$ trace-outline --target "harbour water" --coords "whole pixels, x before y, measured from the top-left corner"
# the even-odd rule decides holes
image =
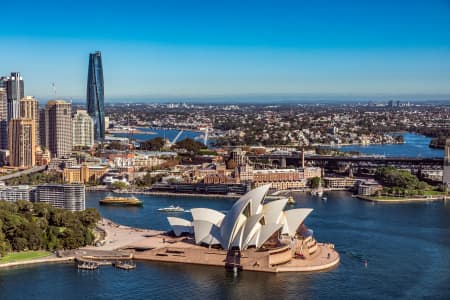
[[[441,299],[450,299],[450,202],[438,202],[399,204],[375,204],[358,200],[346,192],[328,192],[327,201],[302,193],[295,194],[296,203],[293,207],[310,207],[315,209],[305,223],[313,230],[317,240],[334,243],[341,256],[341,262],[338,267],[325,272],[313,273],[292,273],[274,274],[243,272],[235,276],[221,268],[189,265],[142,262],[138,262],[136,269],[128,272],[104,266],[95,271],[77,271],[72,264],[62,264],[31,266],[0,271],[0,299],[246,299],[410,299],[420,298]],[[230,199],[138,195],[144,202],[144,207],[99,207],[97,201],[106,195],[102,193],[89,193],[87,203],[91,207],[98,207],[103,216],[125,225],[158,229],[169,229],[166,219],[167,213],[160,213],[156,209],[174,204],[189,210],[194,207],[208,207],[226,212],[235,201]],[[172,215],[188,217],[189,213],[177,213]]]
[[[367,154],[381,155],[399,157],[399,156],[416,157],[443,157],[444,153],[443,149],[434,149],[429,147],[429,145],[431,138],[422,135],[410,133],[403,133],[404,140],[404,144],[390,144],[356,145],[352,145],[336,147],[338,149],[344,151],[355,151]]]
[[[132,138],[140,142],[159,137],[165,138],[171,141],[176,137],[180,130],[172,129],[153,128],[140,127],[137,129],[141,132],[132,135]],[[183,131],[183,133],[179,136],[178,141],[188,138],[194,139],[200,142],[204,142],[201,138],[202,133],[200,132],[186,130],[188,131]],[[129,133],[115,133],[112,135],[119,137],[129,137]]]
[[[429,145],[431,138],[422,135],[410,133],[402,133],[404,140],[404,144],[383,144],[361,145],[352,145],[332,147],[344,151],[356,151],[366,154],[392,156],[427,157],[443,157],[444,153],[443,149],[434,149],[429,147]],[[140,131],[147,131],[150,133],[144,133],[134,134],[132,137],[138,141],[145,141],[157,137],[163,137],[168,139],[171,141],[175,138],[179,131],[180,130],[169,129],[147,128],[139,128]],[[187,138],[191,138],[201,142],[203,142],[203,133],[192,131],[184,131],[177,140],[181,140]],[[128,137],[128,133],[115,133],[114,136],[124,137]],[[208,139],[208,145],[212,146],[212,141]]]

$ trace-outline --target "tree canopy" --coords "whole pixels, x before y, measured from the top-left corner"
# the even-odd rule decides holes
[[[187,138],[177,142],[172,148],[177,149],[184,149],[188,152],[195,154],[197,154],[201,151],[200,150],[208,148],[203,144],[190,138]]]
[[[426,188],[426,183],[419,181],[419,179],[408,171],[403,170],[399,170],[393,167],[383,167],[377,169],[376,174],[376,178],[383,182],[383,185],[390,187],[397,187],[407,189],[417,189]]]
[[[155,151],[159,151],[163,148],[165,144],[165,140],[161,137],[155,137],[155,138],[147,140],[147,141],[141,143],[140,145],[140,149],[143,150]]]
[[[14,202],[0,201],[0,255],[8,251],[40,250],[74,249],[93,243],[94,239],[93,230],[100,219],[100,214],[96,209],[90,208],[80,212],[72,212],[61,209],[55,208],[45,203],[33,203],[26,201],[21,200]]]

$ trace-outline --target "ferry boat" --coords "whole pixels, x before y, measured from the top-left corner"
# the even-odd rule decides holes
[[[109,205],[128,206],[142,206],[143,202],[137,198],[135,197],[120,197],[112,196],[108,196],[103,199],[99,201],[99,204],[104,205]]]
[[[170,205],[169,207],[161,208],[158,209],[158,211],[165,212],[182,212],[186,211],[182,208],[183,207],[177,206]]]

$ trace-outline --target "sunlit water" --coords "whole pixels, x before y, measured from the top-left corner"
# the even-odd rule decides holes
[[[388,144],[382,145],[378,144],[368,145],[354,145],[337,147],[337,149],[344,151],[355,151],[360,152],[366,154],[372,154],[390,156],[398,157],[402,156],[417,157],[443,157],[444,153],[443,149],[434,149],[429,147],[430,140],[432,139],[422,135],[408,133],[403,134],[404,138],[404,144]]]
[[[324,272],[271,274],[252,272],[242,272],[237,277],[220,267],[213,267],[147,262],[140,262],[135,270],[129,272],[108,267],[103,267],[96,271],[79,271],[71,264],[56,264],[24,267],[0,271],[0,299],[204,299],[309,299],[313,298],[346,299],[412,299],[417,298],[450,299],[450,202],[435,202],[416,204],[375,204],[354,199],[348,192],[329,192],[327,201],[304,194],[295,194],[297,203],[294,207],[310,207],[315,209],[306,222],[314,231],[317,240],[334,243],[341,256],[341,262],[338,267]],[[119,223],[146,228],[169,229],[165,217],[169,214],[157,212],[158,208],[174,204],[189,209],[196,207],[207,207],[223,211],[229,210],[234,201],[229,199],[154,196],[138,196],[144,200],[144,208],[99,207],[97,201],[106,195],[99,193],[89,193],[87,203],[91,207],[98,207],[103,215]],[[188,217],[187,212],[173,215]],[[366,268],[364,260],[369,261]]]

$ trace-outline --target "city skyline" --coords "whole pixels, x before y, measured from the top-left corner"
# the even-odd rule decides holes
[[[98,48],[103,54],[103,62],[107,68],[105,75],[106,101],[119,101],[125,99],[144,101],[172,98],[176,100],[211,97],[253,97],[265,96],[279,98],[354,100],[372,98],[398,98],[416,100],[450,100],[450,39],[447,32],[450,27],[448,1],[438,1],[426,4],[418,1],[389,3],[384,1],[372,7],[369,3],[298,3],[290,0],[281,6],[273,2],[233,2],[226,5],[199,2],[188,4],[171,0],[166,3],[136,1],[130,9],[113,3],[90,3],[91,9],[96,11],[96,17],[88,27],[84,21],[88,16],[83,1],[71,4],[66,8],[57,2],[47,1],[38,5],[28,1],[5,3],[5,9],[22,11],[25,19],[38,14],[42,21],[31,26],[26,21],[0,33],[0,42],[9,45],[0,50],[1,74],[19,71],[27,82],[26,94],[35,96],[41,101],[58,98],[84,100],[86,87],[85,56]],[[51,85],[55,82],[56,93]]]

